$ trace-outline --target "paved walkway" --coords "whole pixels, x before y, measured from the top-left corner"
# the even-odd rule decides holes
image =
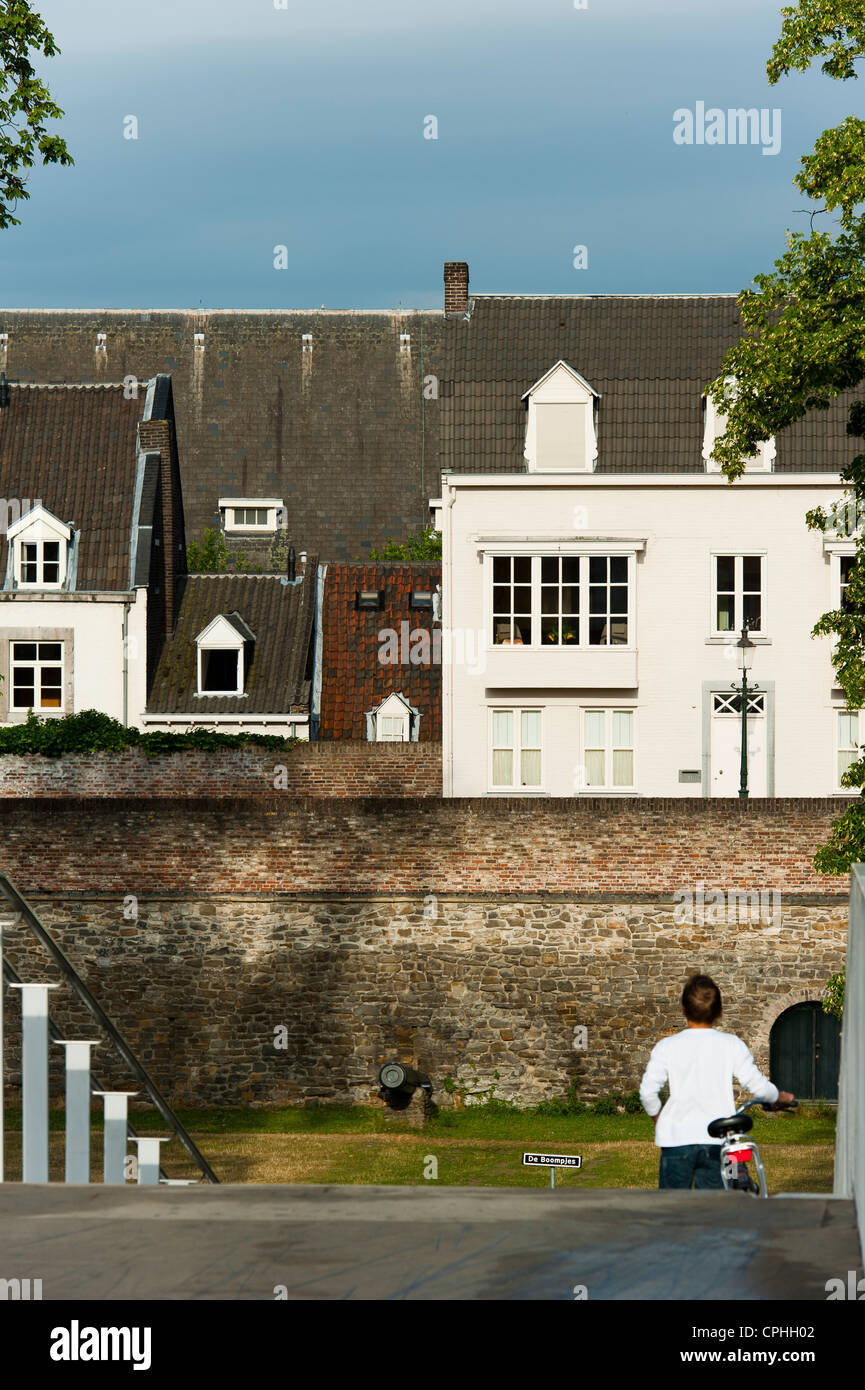
[[[34,1186],[0,1185],[1,1278],[42,1278],[44,1299],[274,1299],[276,1286],[285,1286],[289,1299],[573,1299],[575,1286],[584,1286],[589,1300],[826,1299],[825,1282],[862,1266],[852,1203],[824,1197],[754,1200],[737,1194],[611,1190],[587,1192],[489,1188],[229,1185],[186,1189]]]

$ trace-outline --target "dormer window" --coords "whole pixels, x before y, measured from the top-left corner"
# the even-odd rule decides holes
[[[721,464],[711,456],[716,443],[726,432],[728,416],[720,410],[710,396],[704,396],[703,401],[704,425],[704,436],[702,454],[708,472],[720,472]],[[745,461],[745,472],[771,472],[776,453],[775,441],[773,437],[760,443],[756,454]],[[727,378],[725,385],[735,386],[735,378]]]
[[[68,566],[68,552],[72,534],[71,527],[61,522],[39,504],[19,520],[8,530],[8,539],[12,548],[13,580],[15,588],[41,590],[62,588],[66,582]]]
[[[278,515],[284,508],[283,500],[272,498],[235,498],[225,497],[219,499],[219,507],[224,519],[224,528],[227,533],[275,533],[278,527]]]
[[[419,713],[402,694],[394,692],[387,696],[376,709],[369,711],[366,716],[367,730],[367,740],[373,742],[404,742],[417,741],[418,734]]]
[[[254,650],[255,636],[237,612],[217,616],[196,638],[197,658],[197,697],[239,697],[244,695]]]
[[[526,431],[525,454],[529,472],[593,472],[598,453],[596,421],[599,395],[580,374],[560,360],[524,394],[528,414]]]

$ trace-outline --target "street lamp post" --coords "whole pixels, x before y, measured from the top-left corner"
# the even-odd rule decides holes
[[[747,628],[743,627],[740,639],[736,645],[739,653],[742,674],[741,693],[741,750],[739,798],[748,798],[747,721],[748,696],[759,687],[748,684],[747,678],[756,646],[749,638]],[[739,688],[733,684],[732,689]]]

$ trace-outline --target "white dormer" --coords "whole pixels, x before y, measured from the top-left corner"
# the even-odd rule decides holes
[[[66,582],[72,529],[39,504],[8,528],[8,541],[12,548],[13,582],[18,589],[49,590],[61,590]]]
[[[390,693],[378,707],[366,714],[367,732],[367,740],[374,742],[403,742],[418,741],[418,712],[401,693]]]
[[[283,500],[271,497],[220,497],[218,504],[224,519],[225,532],[272,533],[278,529],[278,515],[284,508]]]
[[[201,697],[244,696],[246,679],[251,663],[255,636],[238,613],[217,615],[196,638],[197,656],[197,695]]]
[[[597,458],[596,412],[599,396],[584,378],[561,359],[525,393],[522,399],[528,403],[528,415],[524,453],[530,472],[592,472]]]
[[[728,415],[721,412],[710,396],[703,396],[704,416],[704,434],[702,456],[706,464],[706,472],[720,472],[721,466],[719,462],[711,457],[716,441],[726,432]],[[771,472],[776,453],[775,440],[772,436],[769,440],[761,442],[755,455],[745,460],[745,471],[750,472]],[[735,386],[735,378],[726,378],[725,385]]]

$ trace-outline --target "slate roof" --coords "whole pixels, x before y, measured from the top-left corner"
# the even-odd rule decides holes
[[[85,386],[9,385],[9,406],[0,409],[0,498],[38,501],[62,522],[71,523],[79,530],[77,591],[125,591],[130,589],[130,550],[138,459],[137,426],[144,409],[143,391],[137,399],[125,400],[122,385]],[[0,584],[6,571],[7,541],[5,529],[0,534]]]
[[[524,296],[473,296],[469,315],[446,318],[440,428],[442,470],[462,472],[523,472],[526,409],[521,396],[560,358],[580,373],[602,398],[599,404],[597,472],[704,472],[702,396],[705,386],[719,374],[726,351],[743,333],[735,296],[602,296],[558,297]],[[839,471],[851,457],[851,442],[845,431],[850,394],[778,435],[775,472]]]
[[[314,621],[317,559],[309,556],[301,583],[283,583],[280,575],[189,575],[184,582],[176,628],[162,650],[150,694],[147,713],[206,714],[283,714],[298,706],[308,708],[311,685],[307,668]],[[197,679],[196,638],[216,616],[238,616],[256,636],[252,665],[247,677],[245,697],[196,697]]]
[[[390,692],[402,693],[421,715],[417,732],[421,742],[441,740],[441,664],[382,665],[377,658],[382,646],[377,635],[384,629],[392,629],[399,635],[403,621],[409,624],[408,632],[421,628],[429,629],[432,652],[433,612],[410,607],[413,590],[434,590],[441,581],[441,566],[432,564],[350,564],[332,563],[328,565],[324,586],[322,630],[323,648],[319,738],[323,739],[366,739],[366,713],[379,705]],[[384,591],[382,610],[359,611],[355,605],[358,590]]]

